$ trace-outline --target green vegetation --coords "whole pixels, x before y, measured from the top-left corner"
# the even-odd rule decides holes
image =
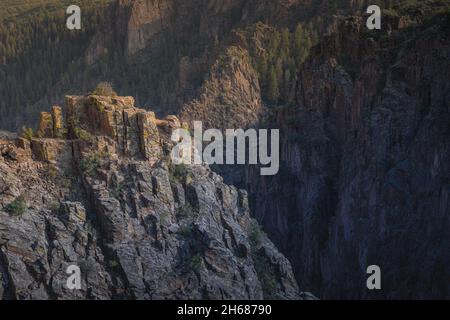
[[[168,225],[170,222],[170,213],[166,212],[161,212],[159,215],[160,219],[160,223],[163,225]]]
[[[180,73],[180,59],[188,56],[187,81],[185,99],[191,99],[191,94],[203,81],[205,72],[222,52],[229,34],[224,33],[220,38],[212,39],[204,34],[189,32],[169,34],[163,44],[149,54],[137,55],[131,64],[127,58],[125,30],[119,30],[115,36],[96,39],[95,35],[101,30],[111,30],[110,15],[105,12],[109,0],[1,0],[0,5],[0,127],[13,131],[25,124],[35,123],[41,107],[62,98],[64,94],[80,94],[90,91],[102,78],[111,81],[119,94],[130,94],[135,96],[138,104],[158,106],[167,113],[176,112],[181,100],[175,89]],[[288,29],[271,24],[270,19],[264,20],[267,24],[260,36],[249,35],[245,43],[252,47],[251,60],[259,75],[264,101],[269,105],[289,104],[293,99],[293,92],[298,68],[307,56],[311,46],[317,39],[315,34],[330,15],[339,12],[345,14],[350,12],[351,2],[344,0],[330,0],[305,5],[308,24],[290,25]],[[372,4],[378,4],[390,15],[404,15],[410,18],[431,17],[436,13],[448,12],[450,5],[449,0],[374,0]],[[83,9],[82,30],[70,32],[65,28],[66,15],[65,10],[69,4],[79,4]],[[237,22],[231,18],[231,25]],[[321,15],[317,16],[319,8]]]
[[[263,238],[264,238],[265,234],[261,227],[257,221],[253,219],[251,223],[250,235],[249,238],[250,244],[253,250],[255,250],[261,246]]]
[[[200,254],[195,254],[190,258],[189,265],[192,270],[196,271],[200,269],[202,265],[202,256],[201,258]]]
[[[61,206],[60,202],[58,201],[53,201],[50,206],[50,210],[53,212],[58,212],[60,210]]]
[[[277,72],[274,66],[271,66],[269,74],[268,83],[267,85],[268,87],[267,97],[269,101],[275,104],[277,103],[280,96],[279,86],[278,84],[279,78],[277,74]]]
[[[69,93],[73,88],[73,83],[84,83],[86,74],[89,68],[84,60],[79,58],[83,56],[93,36],[106,21],[106,16],[103,10],[109,0],[1,0],[0,5],[0,126],[14,130],[24,123],[33,123],[41,110],[36,105],[42,98],[57,94],[55,87],[60,87],[60,93]],[[67,16],[66,9],[71,4],[76,4],[83,8],[82,22],[83,28],[79,31],[68,32],[65,25]],[[82,86],[85,93],[87,89],[87,84]],[[45,106],[50,101],[43,101]],[[18,122],[10,121],[17,118]]]
[[[264,299],[276,299],[276,292],[278,285],[277,276],[274,267],[269,260],[264,254],[254,254],[253,259],[256,271],[261,284],[264,296]]]
[[[20,216],[24,214],[27,208],[25,199],[22,195],[20,196],[19,196],[11,203],[7,205],[3,210],[13,216]]]
[[[369,5],[377,5],[386,12],[391,14],[414,17],[423,17],[430,16],[446,8],[450,8],[450,4],[448,0],[372,0]],[[323,8],[325,10],[324,14],[333,14],[337,12],[344,14],[351,14],[351,2],[344,0],[328,0],[326,4]]]
[[[92,134],[89,132],[85,130],[80,127],[74,127],[74,132],[75,138],[76,138],[88,143],[92,143],[94,139]]]
[[[126,186],[124,181],[119,181],[113,180],[113,181],[110,187],[109,191],[112,197],[116,198],[117,199],[121,198],[123,191],[125,187]]]
[[[195,228],[193,224],[185,224],[187,225],[182,225],[179,230],[179,232],[182,236],[187,237],[191,236],[195,231]]]
[[[98,152],[90,152],[82,159],[80,164],[81,170],[85,173],[89,175],[93,175],[101,166],[101,161],[102,157],[100,153]]]
[[[255,67],[258,73],[263,93],[263,98],[272,105],[283,104],[290,102],[292,98],[293,86],[295,83],[295,76],[300,66],[305,60],[309,53],[314,41],[311,32],[299,23],[292,33],[287,29],[281,29],[269,28],[261,24],[256,24],[256,32],[263,33],[263,38],[261,42],[264,47],[264,52],[253,59]]]
[[[55,179],[59,175],[57,167],[54,164],[50,163],[48,165],[47,163],[45,168],[47,175],[51,178]]]
[[[120,265],[118,261],[114,260],[109,260],[109,266],[114,269],[114,268],[118,268]]]
[[[60,184],[63,188],[68,189],[70,189],[72,186],[74,182],[74,178],[70,176],[66,175],[64,175],[60,180]]]
[[[187,168],[185,164],[181,164],[179,165],[175,165],[173,173],[174,177],[178,179],[182,179],[186,176],[188,172]]]
[[[68,117],[67,122],[68,128],[70,128],[70,132],[68,132],[68,136],[69,135],[71,139],[79,139],[89,144],[93,143],[94,139],[94,136],[88,131],[84,129],[80,126],[80,120],[77,115],[72,115]]]
[[[68,132],[67,128],[62,128],[58,130],[57,131],[55,137],[59,139],[66,139],[68,134]]]
[[[6,0],[7,4],[0,3],[0,80],[0,127],[13,131],[25,124],[35,123],[41,110],[40,106],[49,104],[67,94],[83,94],[89,91],[103,78],[115,84],[118,93],[135,95],[138,104],[142,101],[155,106],[165,106],[167,112],[176,112],[167,108],[178,106],[176,91],[173,86],[178,80],[179,62],[181,57],[198,54],[197,49],[206,47],[210,43],[206,39],[200,41],[201,35],[193,34],[186,38],[176,35],[168,37],[162,46],[153,55],[142,55],[134,63],[129,63],[125,46],[126,28],[119,30],[119,34],[112,37],[94,38],[101,30],[112,30],[114,22],[109,19],[111,15],[105,9],[110,0],[21,0],[19,5],[16,0]],[[64,25],[67,17],[65,10],[69,3],[79,5],[82,9],[82,30],[69,32]],[[200,84],[203,78],[198,76],[190,80],[192,85],[196,86]],[[100,51],[92,52],[88,50],[91,44],[98,44]],[[86,59],[86,52],[92,59]],[[6,7],[8,12],[3,13]]]
[[[413,19],[428,19],[433,16],[449,10],[450,8],[450,2],[447,0],[417,0],[387,1],[378,0],[373,2],[385,9],[389,9],[389,12],[394,13],[394,12],[398,15],[411,17],[409,18]]]
[[[22,129],[21,137],[25,139],[30,141],[34,138],[35,134],[33,129],[31,128],[23,126]]]
[[[9,20],[13,18],[20,19],[24,19],[38,14],[47,13],[52,13],[63,8],[67,8],[70,4],[85,5],[89,4],[89,2],[85,0],[17,0],[2,0],[0,4],[0,20]],[[101,0],[89,1],[92,2],[101,2]]]
[[[177,181],[182,183],[188,174],[188,170],[186,165],[185,164],[181,164],[179,165],[171,165],[170,168],[170,177],[169,177],[172,183],[176,182]]]
[[[252,218],[250,229],[249,241],[251,248],[251,253],[254,263],[255,268],[263,290],[264,298],[267,299],[272,299],[276,298],[275,294],[277,289],[277,278],[276,271],[274,267],[264,252],[264,248],[261,247],[263,239],[265,236],[265,234],[258,222]]]
[[[92,94],[96,95],[105,96],[117,96],[117,94],[114,90],[111,83],[107,82],[100,82],[97,86],[92,93]]]
[[[198,216],[199,213],[197,209],[196,209],[188,202],[186,202],[184,206],[180,208],[179,214],[184,217],[193,218],[197,216]]]

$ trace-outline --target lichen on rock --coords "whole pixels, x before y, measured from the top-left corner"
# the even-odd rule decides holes
[[[301,296],[289,263],[265,236],[258,246],[258,256],[253,255],[251,247],[251,221],[246,193],[223,183],[223,179],[211,171],[206,165],[186,167],[176,175],[167,155],[171,129],[182,125],[175,115],[159,121],[152,112],[136,108],[132,97],[109,97],[91,95],[66,97],[66,121],[60,119],[61,110],[56,108],[41,117],[40,127],[43,137],[31,139],[31,154],[17,162],[7,157],[15,150],[25,150],[25,141],[1,143],[0,176],[0,297],[7,299],[259,299],[264,298],[297,299]],[[78,265],[83,273],[81,290],[68,290],[66,268],[71,265]],[[20,217],[10,215],[3,210],[19,195],[23,195],[27,206]],[[67,127],[67,139],[55,138],[55,131]],[[257,257],[263,257],[270,274],[257,265]]]

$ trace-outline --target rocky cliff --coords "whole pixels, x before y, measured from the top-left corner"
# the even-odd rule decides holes
[[[38,136],[0,141],[0,297],[4,299],[256,299],[266,298],[297,299],[303,296],[299,291],[289,262],[273,245],[250,216],[246,192],[227,185],[206,166],[171,166],[168,156],[171,129],[179,127],[180,121],[173,115],[159,121],[152,112],[136,108],[132,97],[67,96],[64,120],[59,106],[41,115]],[[82,290],[69,290],[66,286],[67,276],[66,271],[69,264],[81,267]]]
[[[272,126],[282,129],[282,165],[278,177],[260,177],[257,172],[252,173],[248,182],[252,211],[268,232],[271,238],[292,263],[301,287],[313,291],[323,298],[449,298],[450,228],[449,176],[450,168],[450,88],[448,76],[450,72],[450,46],[448,16],[435,17],[432,21],[412,25],[400,16],[385,16],[383,30],[373,33],[365,28],[365,21],[360,17],[338,18],[332,26],[330,35],[313,50],[298,74],[295,104],[274,110]],[[366,287],[366,267],[377,264],[382,270],[382,291],[369,291]]]
[[[1,295],[6,298],[48,297],[55,298],[252,298],[257,297],[296,298],[299,294],[288,263],[249,217],[249,213],[261,223],[275,245],[290,260],[299,286],[324,298],[449,298],[449,134],[449,50],[448,0],[385,2],[390,10],[383,11],[381,31],[367,31],[363,17],[345,17],[346,12],[363,12],[370,2],[363,0],[342,1],[268,0],[116,0],[104,13],[108,25],[99,25],[85,53],[78,57],[87,63],[81,68],[69,68],[71,92],[97,84],[98,80],[111,79],[119,92],[134,93],[140,105],[150,105],[160,119],[173,112],[180,115],[158,120],[154,113],[135,108],[132,97],[67,96],[65,111],[57,107],[41,114],[37,137],[12,141],[15,137],[0,132],[0,254]],[[206,167],[173,167],[167,159],[170,130],[193,120],[204,121],[204,127],[225,128],[257,126],[281,129],[281,169],[276,177],[260,177],[258,168],[231,167],[213,168],[224,176],[224,180]],[[261,61],[276,67],[294,63],[292,100],[268,103],[263,98],[268,88],[261,81]],[[279,46],[283,39],[266,35],[289,36],[299,22],[315,22],[305,27],[324,36],[303,64],[285,53],[299,48]],[[82,291],[72,292],[64,289],[65,267],[78,261],[85,274]],[[381,266],[383,291],[366,290],[366,267],[373,264]],[[27,82],[51,86],[44,93],[62,97],[64,80],[46,84],[27,75]],[[3,124],[27,112],[17,112],[12,106],[1,120]],[[227,185],[225,180],[246,188],[246,192]],[[271,60],[258,59],[271,54]]]

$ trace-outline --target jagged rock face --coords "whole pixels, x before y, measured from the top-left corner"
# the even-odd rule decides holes
[[[127,54],[131,56],[148,46],[150,39],[161,38],[163,31],[169,27],[170,17],[172,10],[173,1],[161,0],[152,1],[140,0],[133,3],[128,23],[127,38]],[[155,41],[153,41],[149,44],[154,46],[159,44]]]
[[[89,97],[67,97],[66,99],[68,106],[68,131],[70,136],[77,136],[77,130],[84,130],[110,138],[121,154],[131,157],[142,157],[148,160],[156,160],[161,157],[161,145],[160,136],[157,127],[155,114],[151,111],[147,111],[134,107],[134,97],[115,97],[91,96]]]
[[[0,297],[4,299],[252,299],[270,298],[291,299],[301,298],[290,264],[277,250],[250,217],[246,192],[227,185],[206,166],[171,167],[165,159],[167,153],[155,161],[145,160],[146,149],[135,149],[143,153],[129,153],[123,146],[138,136],[147,135],[161,151],[166,153],[165,140],[167,128],[179,126],[179,121],[174,117],[159,121],[149,112],[134,108],[131,97],[67,97],[68,136],[84,130],[90,134],[89,139],[60,139],[44,138],[32,140],[32,144],[38,142],[52,150],[69,149],[69,153],[56,151],[51,159],[42,159],[33,147],[35,161],[29,156],[18,160],[11,156],[15,150],[23,150],[24,140],[17,146],[9,142],[1,142],[0,175]],[[66,269],[71,265],[80,266],[82,274],[82,290],[69,290],[66,285],[67,278]],[[23,196],[25,208],[20,210],[9,205]]]
[[[234,128],[244,128],[253,125],[257,122],[262,106],[261,96],[258,75],[250,63],[250,59],[247,51],[239,47],[228,47],[224,58],[213,66],[209,76],[202,87],[200,98],[186,104],[182,109],[180,116],[182,119],[190,123],[194,121],[202,121],[205,128],[217,128],[221,129]]]
[[[335,33],[314,51],[304,65],[299,75],[296,106],[276,113],[276,126],[282,129],[282,164],[278,178],[260,177],[256,171],[248,183],[252,209],[274,242],[292,263],[301,287],[316,293],[322,298],[450,298],[449,276],[450,216],[449,190],[450,156],[450,86],[448,80],[450,74],[448,24],[436,21],[435,26],[412,31],[395,29],[402,23],[391,24],[389,35],[375,39],[363,29],[363,23],[360,19],[337,20]],[[366,268],[370,265],[379,265],[382,272],[382,290],[373,292],[366,289]]]

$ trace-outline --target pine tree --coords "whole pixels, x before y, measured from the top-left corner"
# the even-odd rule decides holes
[[[284,75],[284,82],[283,93],[283,97],[284,103],[285,103],[289,102],[290,98],[291,82],[291,73],[289,69],[286,69]]]
[[[272,65],[270,68],[268,83],[268,98],[269,102],[273,104],[277,104],[279,97],[279,92],[278,79],[275,67]]]
[[[266,55],[262,55],[259,60],[257,67],[260,79],[260,84],[262,88],[265,88],[267,85],[268,65],[268,63]]]
[[[297,67],[301,65],[309,54],[309,51],[312,45],[312,41],[310,36],[308,32],[303,28],[301,24],[298,24],[294,34],[294,52],[295,60]]]
[[[290,34],[288,29],[286,28],[282,30],[281,37],[281,56],[283,60],[289,59],[288,58],[290,54]]]

